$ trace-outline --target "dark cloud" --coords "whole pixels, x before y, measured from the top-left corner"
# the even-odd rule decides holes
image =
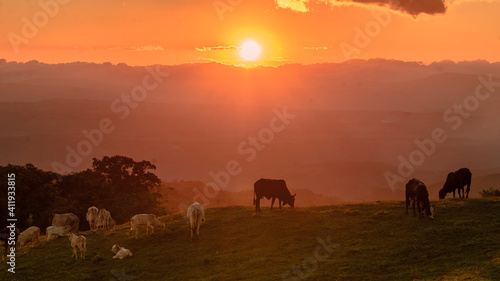
[[[393,10],[399,11],[411,15],[415,17],[422,13],[433,15],[436,14],[444,14],[447,8],[443,0],[332,0],[328,1],[320,0],[312,0],[307,2],[303,1],[309,11],[315,11],[327,9],[333,9],[337,5],[341,5],[344,3],[354,3],[362,5],[373,5],[386,6]]]
[[[388,6],[392,9],[401,11],[409,14],[413,16],[416,16],[421,13],[424,13],[432,15],[435,14],[442,14],[446,12],[446,6],[443,0],[353,0],[353,2],[365,4],[376,4],[386,6]]]

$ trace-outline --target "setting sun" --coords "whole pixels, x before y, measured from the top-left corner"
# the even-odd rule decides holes
[[[253,40],[248,40],[244,42],[240,48],[240,56],[245,60],[255,60],[259,58],[260,57],[261,49],[258,43]]]

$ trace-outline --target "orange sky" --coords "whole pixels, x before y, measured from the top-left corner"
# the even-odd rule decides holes
[[[500,0],[462,0],[446,1],[443,6],[440,0],[425,0],[422,7],[412,5],[417,1],[401,0],[400,5],[388,6],[398,0],[351,0],[339,1],[317,0],[278,0],[121,0],[0,0],[0,57],[10,61],[23,61],[36,60],[49,63],[71,62],[75,61],[125,63],[132,65],[191,63],[213,61],[235,64],[247,63],[239,56],[238,47],[247,39],[253,39],[261,45],[261,58],[252,64],[275,65],[286,63],[298,63],[339,62],[351,58],[383,58],[430,63],[447,59],[457,61],[483,59],[490,61],[500,61]],[[373,15],[374,11],[382,17],[378,22]]]

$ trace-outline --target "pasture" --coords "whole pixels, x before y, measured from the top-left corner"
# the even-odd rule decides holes
[[[118,225],[112,229],[79,232],[87,237],[87,259],[75,261],[71,258],[72,250],[67,236],[45,242],[45,235],[36,247],[29,246],[17,252],[15,274],[9,273],[4,261],[0,267],[0,280],[219,280],[282,280],[284,273],[288,271],[287,280],[500,280],[500,199],[447,199],[437,202],[435,221],[405,215],[405,202],[394,201],[291,209],[287,207],[271,211],[265,206],[260,215],[253,217],[254,207],[225,207],[206,210],[206,222],[201,225],[199,240],[191,242],[189,227],[182,215],[172,215],[158,218],[166,224],[166,230],[146,237],[144,227],[139,232],[139,239],[134,239],[129,235],[130,223]],[[133,257],[122,260],[112,259],[111,246],[116,243],[132,251]],[[339,244],[330,253],[320,248],[321,261],[315,259],[315,251],[328,236],[331,243]]]

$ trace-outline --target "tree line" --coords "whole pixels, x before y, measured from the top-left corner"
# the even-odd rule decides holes
[[[9,164],[5,166],[0,166],[0,174],[2,178],[0,185],[2,192],[1,199],[1,229],[3,229],[9,217],[8,206],[8,175],[15,174],[15,206],[14,213],[17,220],[16,225],[21,231],[35,224],[43,230],[52,223],[53,213],[74,213],[80,218],[80,230],[85,230],[89,228],[86,218],[86,212],[90,206],[107,209],[118,224],[126,223],[133,215],[140,213],[153,213],[162,216],[165,212],[160,206],[161,195],[160,193],[161,181],[153,172],[157,167],[148,161],[137,162],[130,158],[116,155],[111,157],[105,156],[101,159],[93,158],[92,168],[79,172],[64,175],[42,170],[29,163],[23,166]]]

